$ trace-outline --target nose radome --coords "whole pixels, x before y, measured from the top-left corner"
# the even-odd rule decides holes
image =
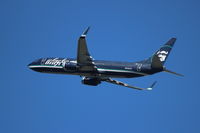
[[[38,63],[34,61],[27,65],[28,68],[34,71],[37,71],[37,66],[36,68],[34,67],[38,65]]]
[[[27,67],[30,68],[33,64],[33,62],[32,62],[28,64]]]
[[[31,66],[40,65],[40,63],[41,59],[38,59],[32,62],[27,65],[30,69],[31,68],[33,67]]]
[[[33,70],[32,66],[35,64],[32,62],[27,65],[28,68]]]
[[[29,67],[30,67],[32,63],[30,63],[26,66]]]

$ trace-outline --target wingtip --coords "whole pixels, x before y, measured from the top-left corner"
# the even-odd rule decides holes
[[[149,91],[153,89],[154,88],[147,88],[148,91],[149,89]]]
[[[154,81],[150,87],[146,89],[148,90],[152,90],[155,85],[157,82],[158,81]]]

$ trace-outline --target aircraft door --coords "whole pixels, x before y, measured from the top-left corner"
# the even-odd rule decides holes
[[[45,65],[45,63],[47,59],[48,58],[42,58],[40,64],[41,65]]]
[[[138,72],[140,72],[142,68],[142,65],[144,65],[140,63],[136,63],[136,68]]]
[[[64,67],[66,71],[76,71],[77,69],[77,64],[70,61],[71,62],[66,62],[65,65],[65,67]]]

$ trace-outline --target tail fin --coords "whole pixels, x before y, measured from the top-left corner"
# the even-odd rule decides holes
[[[172,48],[176,40],[176,38],[171,38],[167,43],[162,46],[159,50],[155,52],[153,56],[151,58],[151,64],[152,68],[163,69],[163,66],[166,60],[169,55]]]

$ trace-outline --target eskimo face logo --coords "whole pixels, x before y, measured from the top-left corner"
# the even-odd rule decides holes
[[[158,51],[157,54],[161,62],[165,61],[166,57],[168,53],[167,51]]]

